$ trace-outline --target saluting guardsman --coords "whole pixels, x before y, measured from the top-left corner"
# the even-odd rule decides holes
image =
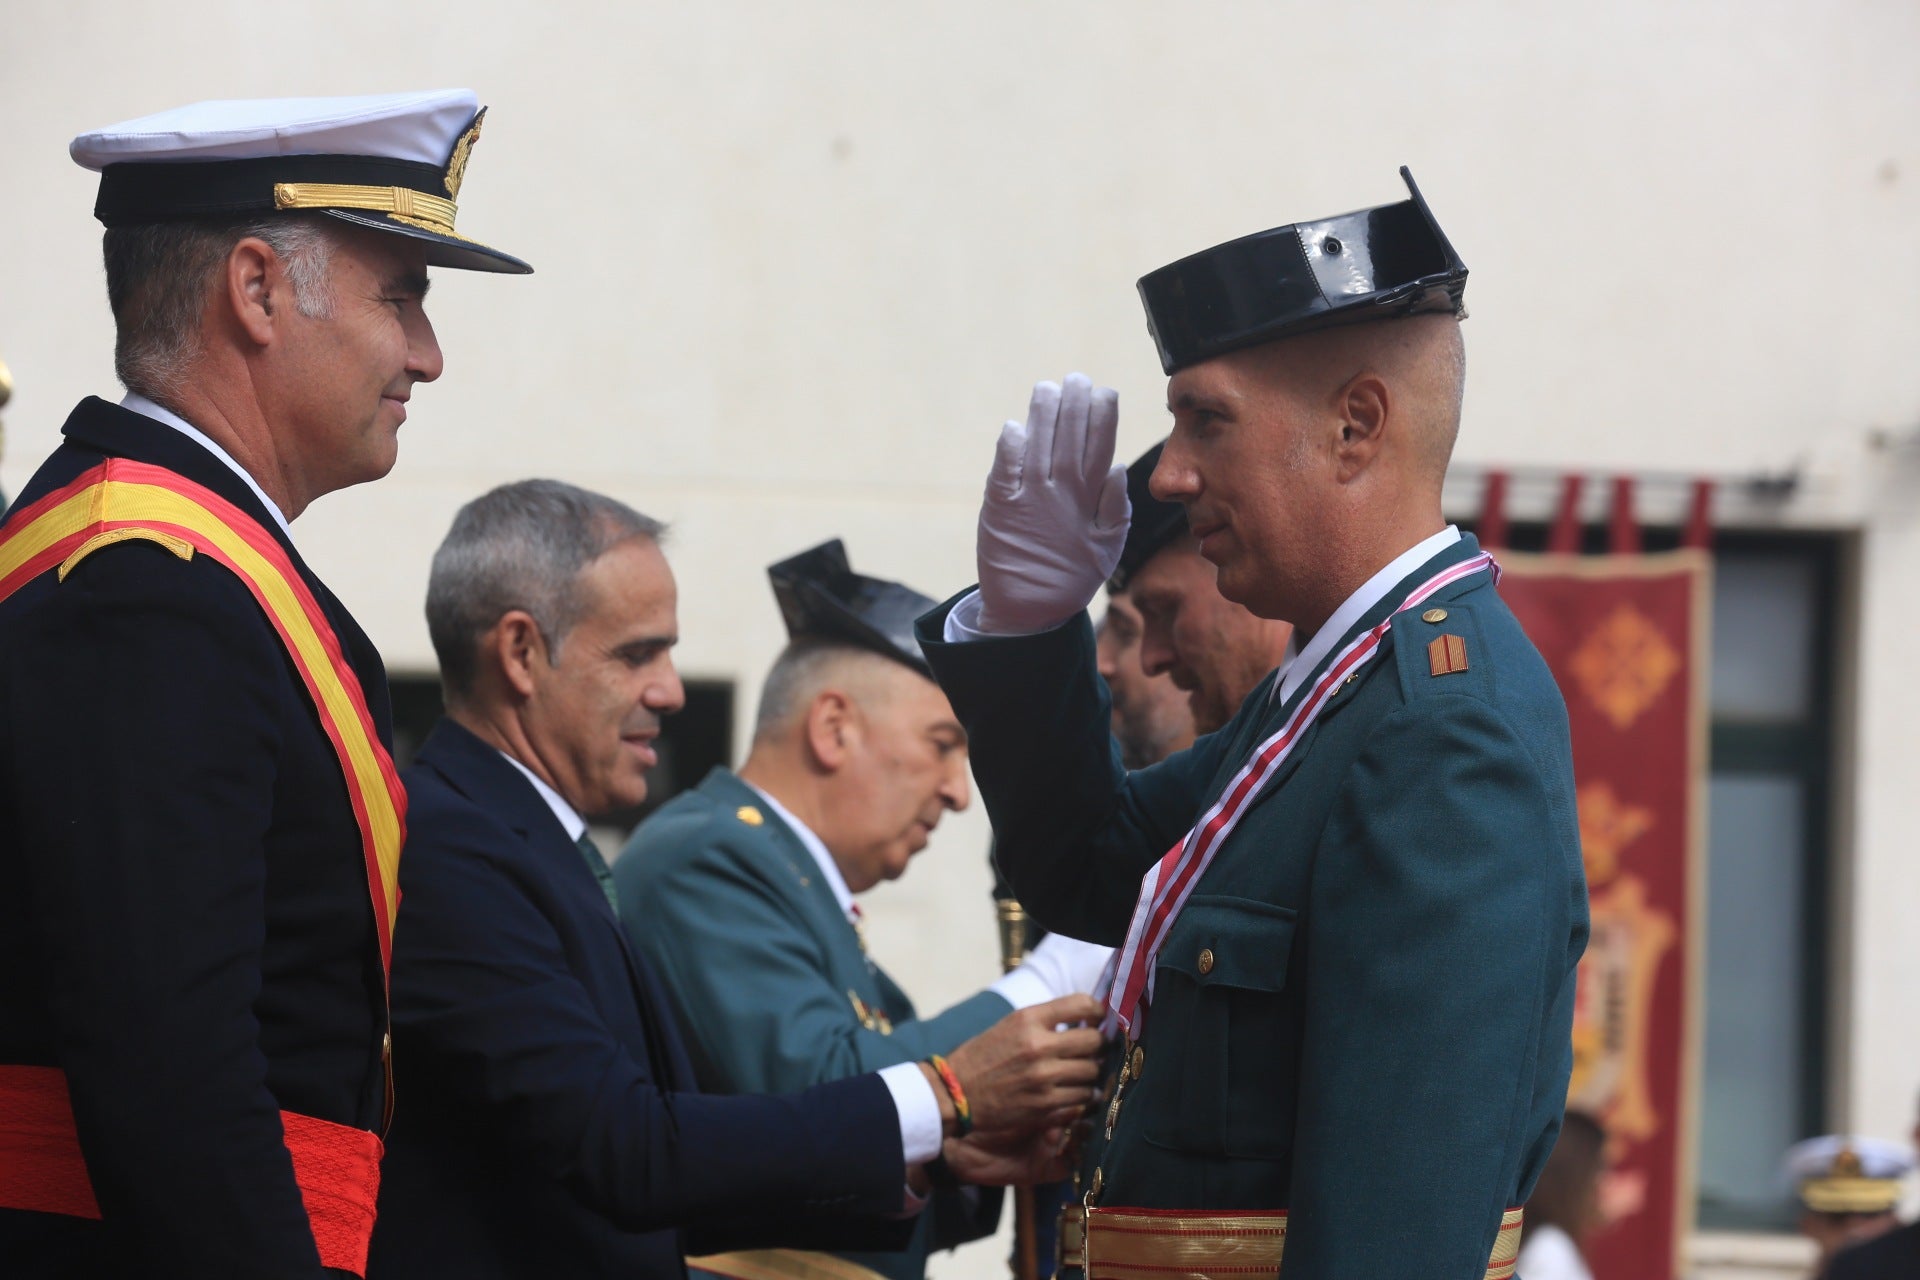
[[[72,156],[101,175],[97,199],[123,400],[85,399],[0,529],[0,1032],[0,1256],[10,1277],[291,1277],[363,1272],[390,1099],[386,980],[406,804],[392,764],[386,675],[372,643],[296,551],[288,526],[320,495],[387,474],[414,386],[440,376],[443,356],[423,309],[429,266],[522,273],[530,268],[455,231],[456,199],[482,114],[471,92],[459,90],[374,97],[202,103],[81,135]]]
[[[750,755],[737,774],[720,767],[641,824],[614,869],[623,923],[633,944],[656,966],[688,1038],[701,1085],[727,1093],[788,1091],[942,1055],[963,1070],[981,1058],[1027,1061],[1024,1070],[1041,1079],[1092,1084],[1099,1038],[1090,1031],[1063,1036],[1053,1028],[1097,1008],[1086,996],[1100,976],[1108,950],[1054,937],[985,989],[926,1017],[867,949],[856,896],[904,874],[945,814],[969,804],[966,736],[913,638],[913,620],[936,602],[903,585],[853,572],[837,539],[782,561],[768,571],[790,639],[765,681]],[[784,1255],[783,1263],[822,1280],[921,1280],[929,1254],[993,1232],[1001,1195],[941,1179],[905,1248]],[[731,1254],[694,1260],[705,1272],[755,1280]]]
[[[1119,1085],[1087,1150],[1079,1203],[1062,1236],[1068,1266],[1101,1280],[1175,1270],[1190,1277],[1280,1273],[1284,1280],[1470,1280],[1512,1275],[1522,1205],[1556,1138],[1569,1073],[1574,971],[1589,931],[1565,709],[1550,673],[1496,593],[1492,561],[1441,516],[1441,487],[1459,421],[1464,362],[1459,326],[1466,270],[1408,179],[1409,201],[1255,234],[1176,262],[1139,283],[1166,373],[1174,426],[1150,483],[1155,497],[1179,502],[1224,597],[1296,628],[1298,654],[1257,686],[1226,726],[1155,767],[1128,774],[1119,765],[1084,608],[1114,567],[1128,526],[1124,469],[1112,464],[1117,397],[1077,376],[1035,388],[1027,421],[1003,429],[980,517],[979,584],[919,622],[920,641],[971,737],[974,766],[1013,889],[1042,924],[1119,947],[1108,1024],[1128,1043]]]

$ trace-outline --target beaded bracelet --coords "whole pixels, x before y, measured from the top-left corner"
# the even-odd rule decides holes
[[[927,1065],[931,1066],[940,1078],[952,1102],[955,1111],[958,1136],[964,1138],[972,1131],[973,1121],[967,1097],[957,1075],[944,1057],[938,1054],[932,1054],[926,1060]]]

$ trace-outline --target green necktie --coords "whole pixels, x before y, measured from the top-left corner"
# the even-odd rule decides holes
[[[589,835],[583,832],[576,843],[578,848],[616,915],[619,913],[615,882],[609,867]]]

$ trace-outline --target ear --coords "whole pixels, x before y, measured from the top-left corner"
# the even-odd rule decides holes
[[[858,727],[855,709],[844,693],[829,689],[816,695],[808,710],[805,725],[806,740],[810,753],[823,771],[831,773],[842,769],[851,754],[851,748],[858,739]]]
[[[290,286],[278,256],[268,244],[258,238],[247,237],[237,243],[226,258],[223,297],[227,310],[241,330],[257,345],[267,346],[274,338],[276,321],[283,321],[292,307]]]
[[[535,691],[537,676],[536,668],[544,670],[551,665],[544,637],[531,615],[523,610],[511,610],[501,617],[483,639],[481,646],[483,656],[491,657],[505,683],[523,700],[531,697]]]
[[[1391,406],[1391,395],[1385,380],[1375,372],[1363,369],[1336,392],[1333,408],[1339,422],[1339,434],[1335,446],[1335,473],[1338,482],[1347,483],[1356,478],[1370,466],[1383,447]]]

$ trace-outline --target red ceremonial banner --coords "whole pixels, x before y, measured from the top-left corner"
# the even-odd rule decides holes
[[[1597,1280],[1673,1280],[1693,1218],[1698,1039],[1703,947],[1710,559],[1702,549],[1643,555],[1502,554],[1502,594],[1550,666],[1566,700],[1573,742],[1580,830],[1594,926],[1579,972],[1568,1107],[1596,1115],[1608,1131],[1611,1170],[1602,1193],[1614,1221],[1582,1245]]]

